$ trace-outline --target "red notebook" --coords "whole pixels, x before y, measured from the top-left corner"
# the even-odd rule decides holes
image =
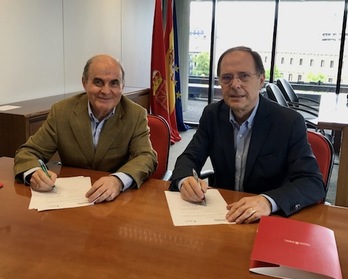
[[[318,225],[281,217],[263,216],[260,221],[251,256],[250,266],[249,270],[255,273],[281,278],[328,278],[343,279],[337,249],[334,233],[331,229]]]

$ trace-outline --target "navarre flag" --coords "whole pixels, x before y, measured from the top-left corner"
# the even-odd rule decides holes
[[[167,121],[171,131],[171,142],[174,143],[177,141],[177,137],[173,134],[172,130],[173,132],[169,115],[169,103],[168,99],[166,75],[166,59],[164,37],[163,27],[162,12],[162,5],[161,0],[155,0],[155,6],[153,27],[152,42],[151,67],[151,89],[150,102],[151,112],[156,115],[160,115]]]

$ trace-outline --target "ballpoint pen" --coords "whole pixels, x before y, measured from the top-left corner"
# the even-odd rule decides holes
[[[48,172],[47,165],[46,167],[45,163],[40,159],[38,160],[41,168],[49,178],[51,178],[50,174]],[[53,188],[56,186],[54,185],[51,187]]]
[[[193,175],[197,183],[201,187],[202,193],[203,191],[203,190],[200,183],[199,182],[198,176],[196,171],[194,170],[196,169],[192,169]],[[201,202],[202,205],[206,205],[206,201],[205,197],[204,197]]]

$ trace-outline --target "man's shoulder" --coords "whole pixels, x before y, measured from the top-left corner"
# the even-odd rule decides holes
[[[204,108],[204,112],[209,113],[220,113],[222,111],[228,111],[229,109],[229,108],[226,104],[223,99],[216,102],[209,104]]]
[[[271,100],[265,97],[261,96],[260,99],[260,106],[259,104],[260,110],[261,110],[267,113],[283,114],[296,117],[300,116],[300,114],[295,110],[288,107],[285,107],[280,105],[274,101]]]
[[[145,108],[137,103],[131,100],[126,96],[122,95],[120,102],[121,105],[126,111],[130,109],[134,111],[141,111],[145,110]]]

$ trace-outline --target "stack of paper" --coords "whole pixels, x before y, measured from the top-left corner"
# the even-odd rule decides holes
[[[84,206],[92,205],[94,203],[89,203],[87,198],[85,196],[86,192],[90,189],[91,185],[91,181],[90,177],[77,176],[79,177],[60,178],[56,178],[55,187],[52,191],[48,192],[39,192],[31,190],[32,195],[29,206],[29,209],[37,209],[38,211],[58,209],[79,207]]]

